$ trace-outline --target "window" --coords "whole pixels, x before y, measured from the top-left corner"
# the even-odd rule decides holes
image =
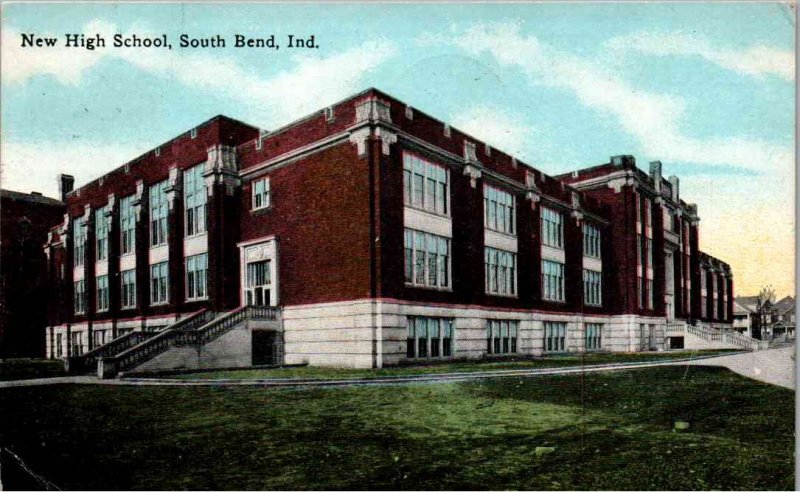
[[[135,270],[133,269],[121,272],[121,309],[130,309],[136,307],[136,285]]]
[[[247,305],[261,306],[270,304],[271,266],[270,260],[254,262],[246,263],[246,289],[245,293]]]
[[[489,185],[484,185],[484,224],[487,229],[509,234],[515,234],[515,197],[510,193]]]
[[[81,280],[74,283],[74,314],[84,314],[86,311],[86,305],[87,299],[85,289],[85,280]]]
[[[512,296],[516,295],[516,254],[509,252],[489,247],[485,247],[485,291],[489,294],[505,295]]]
[[[265,178],[252,183],[252,208],[253,210],[270,207],[270,182],[269,178]]]
[[[541,237],[542,244],[557,248],[563,248],[563,229],[562,214],[544,206],[541,209]]]
[[[448,172],[446,168],[423,159],[413,154],[405,152],[403,156],[404,166],[404,204],[410,206],[445,215],[449,215],[448,204]]]
[[[135,227],[136,223],[135,208],[133,202],[135,197],[131,195],[120,200],[120,218],[121,240],[121,255],[133,253],[135,248]]]
[[[585,269],[583,274],[584,280],[584,301],[587,305],[600,306],[602,303],[602,273],[595,271]]]
[[[587,323],[585,326],[585,350],[598,350],[602,348],[602,331],[603,325],[596,323]]]
[[[542,298],[546,300],[557,301],[565,301],[564,286],[564,264],[547,260],[542,260]]]
[[[56,353],[56,357],[62,357],[63,355],[63,345],[62,334],[56,334],[56,340],[55,345]]]
[[[185,219],[186,236],[196,235],[206,231],[206,212],[207,194],[205,181],[203,176],[204,164],[200,164],[191,168],[184,172],[184,197]]]
[[[98,312],[107,311],[109,308],[109,296],[108,275],[104,275],[102,276],[98,276],[96,280],[96,307]]]
[[[78,356],[82,355],[84,351],[83,338],[83,332],[72,331],[70,337],[71,335],[71,356]]]
[[[652,238],[648,237],[646,239],[646,265],[649,269],[653,267],[653,242]]]
[[[151,265],[151,290],[150,294],[151,300],[151,304],[162,304],[168,302],[168,287],[169,283],[168,270],[168,262],[162,262],[157,264]]]
[[[560,322],[544,322],[545,334],[544,352],[564,352],[566,349],[566,323]]]
[[[98,347],[104,344],[105,343],[106,335],[106,330],[97,330],[93,331],[93,338],[94,342],[93,347]]]
[[[149,189],[149,206],[150,228],[150,247],[166,244],[167,238],[167,229],[168,201],[166,191],[169,183],[165,180],[153,185]]]
[[[517,353],[518,335],[518,322],[505,320],[488,320],[487,325],[487,354],[504,354]]]
[[[652,212],[651,201],[645,197],[643,201],[644,205],[645,221],[645,226],[648,227],[652,226]]]
[[[405,280],[407,284],[439,288],[448,288],[450,284],[450,240],[444,237],[410,229],[405,229]]]
[[[601,257],[601,241],[600,230],[597,226],[588,223],[584,223],[583,228],[583,254],[588,257],[599,258]]]
[[[654,283],[653,279],[649,278],[647,280],[647,309],[653,309],[654,299]]]
[[[186,284],[187,300],[207,299],[207,275],[208,269],[206,253],[186,258]]]
[[[74,266],[80,266],[84,265],[86,253],[86,244],[87,238],[86,221],[83,216],[75,219],[74,222],[74,254]]]
[[[453,320],[446,318],[436,318],[409,316],[407,320],[407,358],[412,359],[439,358],[452,356],[453,350]]]
[[[95,229],[96,251],[95,250],[96,261],[106,260],[108,257],[108,233],[109,231],[107,214],[109,210],[108,204],[106,206],[96,209],[95,214]]]

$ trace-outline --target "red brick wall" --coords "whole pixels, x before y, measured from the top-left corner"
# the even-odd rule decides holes
[[[272,235],[278,236],[280,304],[297,304],[340,301],[370,296],[370,202],[369,161],[366,156],[357,157],[355,145],[346,142],[270,172],[271,207],[265,210],[251,211],[250,201],[252,180],[243,185],[241,201],[241,242]]]

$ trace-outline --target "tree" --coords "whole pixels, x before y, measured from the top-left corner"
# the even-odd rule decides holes
[[[775,292],[771,285],[768,285],[761,288],[757,298],[755,317],[753,321],[752,332],[754,338],[762,339],[762,329],[768,326],[772,323],[773,306],[775,302]]]

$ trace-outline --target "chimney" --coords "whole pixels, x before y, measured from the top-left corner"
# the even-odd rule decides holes
[[[655,190],[659,193],[661,191],[662,177],[662,163],[659,161],[651,161],[650,164],[650,176],[653,181]]]
[[[635,165],[635,160],[634,156],[630,155],[618,155],[610,157],[611,164],[616,166],[620,166],[624,168],[634,168],[636,164]]]
[[[676,202],[680,201],[679,200],[679,178],[673,175],[668,178],[672,188],[672,199]]]
[[[61,202],[66,202],[66,197],[69,192],[73,191],[74,183],[74,176],[65,174],[59,174],[59,194]]]

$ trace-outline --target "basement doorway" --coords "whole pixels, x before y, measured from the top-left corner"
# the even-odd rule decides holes
[[[277,365],[282,363],[282,345],[280,342],[280,333],[276,331],[264,330],[254,330],[252,333],[252,365]]]

